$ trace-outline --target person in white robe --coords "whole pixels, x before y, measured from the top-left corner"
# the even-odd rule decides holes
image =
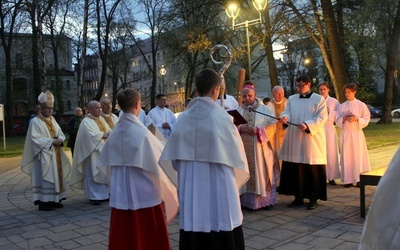
[[[380,180],[378,185],[366,219],[360,241],[359,250],[393,250],[400,249],[400,200],[397,192],[400,190],[400,148],[394,156],[389,165],[385,174]]]
[[[83,189],[86,196],[92,205],[100,205],[101,201],[107,200],[109,197],[109,188],[105,176],[96,168],[97,161],[105,142],[109,135],[111,129],[108,125],[101,117],[101,106],[99,102],[95,101],[91,101],[88,105],[88,114],[82,121],[79,128],[76,140],[73,158],[71,181],[71,185],[80,189]]]
[[[276,204],[276,181],[280,174],[278,157],[273,147],[275,140],[276,120],[265,115],[273,116],[272,111],[266,106],[259,103],[254,86],[250,85],[244,85],[241,95],[243,101],[242,105],[238,108],[238,112],[245,118],[248,124],[243,124],[238,127],[245,148],[250,174],[250,179],[240,190],[241,194],[240,198],[242,207],[253,210],[264,209],[269,210],[272,206]]]
[[[346,101],[340,105],[337,116],[337,124],[341,129],[340,154],[341,176],[341,180],[346,188],[353,186],[353,184],[359,185],[360,177],[360,173],[370,171],[370,164],[365,137],[362,129],[368,126],[370,119],[370,112],[366,104],[357,99],[356,100],[357,84],[346,84],[344,88],[347,101]]]
[[[21,165],[21,170],[31,177],[31,186],[33,193],[33,200],[35,205],[38,205],[38,210],[48,211],[63,207],[61,201],[67,198],[66,190],[68,183],[67,179],[71,170],[70,160],[62,148],[65,136],[52,114],[54,105],[54,98],[50,90],[45,93],[41,93],[38,98],[41,108],[40,113],[30,121],[29,127],[25,141]]]
[[[108,125],[110,127],[111,131],[115,125],[118,121],[118,117],[114,114],[111,111],[112,107],[111,106],[111,101],[106,97],[105,97],[100,100],[101,110],[101,116]]]
[[[168,139],[169,136],[174,129],[177,120],[173,112],[167,108],[165,107],[167,103],[167,99],[166,95],[162,94],[158,94],[156,97],[157,106],[150,110],[147,117],[148,117],[147,126],[151,124],[152,124],[157,127],[159,131],[163,134],[164,138]]]
[[[239,107],[239,103],[237,101],[232,95],[224,94],[224,99],[223,103],[224,107],[222,107],[226,110],[235,110]],[[216,101],[217,104],[221,106],[221,99],[218,98]]]
[[[178,187],[180,226],[180,249],[244,249],[244,242],[242,226],[243,218],[240,204],[239,189],[249,179],[249,172],[244,148],[240,136],[231,116],[220,106],[215,103],[219,94],[221,78],[213,69],[204,69],[194,77],[199,96],[193,99],[185,110],[180,116],[176,128],[168,139],[160,159],[160,164],[171,160],[178,173]]]
[[[139,121],[138,116],[141,109],[140,94],[135,90],[127,88],[118,93],[117,97],[119,105],[124,112],[107,140],[100,155],[97,165],[99,170],[106,175],[110,185],[110,204],[112,208],[110,222],[109,249],[161,249],[170,250],[169,238],[164,217],[162,202],[165,201],[166,218],[169,223],[178,212],[177,183],[177,174],[170,163],[161,168],[158,161],[163,149],[162,143]]]
[[[284,89],[283,87],[278,85],[278,86],[273,87],[272,91],[273,97],[273,98],[267,105],[267,107],[271,110],[274,117],[278,117],[279,118],[281,113],[285,110],[287,101],[287,97],[286,99],[284,93]],[[285,134],[285,130],[281,121],[277,120],[276,124],[275,141],[274,149],[277,153],[279,155],[281,149]],[[279,188],[280,180],[280,175],[276,182],[277,188],[278,189]],[[279,173],[281,172],[282,166],[282,160],[279,160],[279,166],[280,170]]]
[[[311,80],[309,76],[305,75],[301,75],[296,80],[296,86],[299,93],[289,97],[285,110],[281,115],[281,122],[287,127],[284,140],[279,157],[282,161],[281,181],[279,188],[279,194],[294,195],[295,199],[287,207],[293,207],[302,206],[304,198],[309,199],[308,210],[312,210],[317,208],[317,200],[327,200],[326,174],[325,165],[327,161],[326,152],[326,141],[324,127],[323,127],[328,117],[325,100],[321,95],[311,92]]]
[[[330,87],[328,82],[323,82],[318,85],[319,92],[325,99],[326,105],[328,113],[328,118],[324,126],[325,133],[326,139],[327,156],[326,173],[329,185],[337,185],[335,179],[340,178],[339,155],[338,142],[337,133],[335,125],[336,115],[339,108],[340,104],[338,100],[334,98],[329,96]]]

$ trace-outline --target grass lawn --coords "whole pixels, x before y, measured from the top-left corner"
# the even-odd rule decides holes
[[[378,125],[374,122],[371,122],[368,127],[364,129],[365,137],[366,135],[367,145],[368,149],[382,147],[393,144],[400,144],[400,122],[393,122],[392,124],[382,125]],[[14,157],[22,155],[23,148],[25,139],[25,136],[20,136],[16,137],[12,137],[6,138],[6,151],[4,151],[3,140],[0,136],[0,144],[1,142],[0,151],[0,158]],[[64,144],[64,150],[70,150],[68,149]],[[338,129],[338,135],[340,135],[340,129]]]

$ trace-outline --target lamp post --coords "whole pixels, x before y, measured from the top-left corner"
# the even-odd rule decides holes
[[[159,68],[159,72],[162,78],[162,84],[163,94],[165,94],[165,89],[164,76],[166,75],[167,71],[164,65],[161,65],[160,70]]]
[[[267,0],[252,0],[254,8],[259,12],[259,19],[247,20],[246,21],[236,24],[235,25],[235,21],[238,16],[240,11],[240,7],[235,3],[231,3],[227,6],[226,11],[228,17],[232,19],[232,29],[239,28],[243,28],[243,26],[246,30],[247,51],[248,69],[248,76],[250,81],[251,79],[251,72],[252,74],[251,65],[251,56],[250,45],[249,30],[249,26],[258,24],[262,23],[262,17],[261,12],[264,11],[267,5]]]

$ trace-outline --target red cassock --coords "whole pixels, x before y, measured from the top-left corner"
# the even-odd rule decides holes
[[[162,205],[160,203],[158,206],[135,210],[123,210],[112,208],[111,213],[109,243],[109,249],[122,250],[126,249],[145,250],[153,249],[162,250],[170,250],[171,248],[169,241],[169,237],[166,226]]]

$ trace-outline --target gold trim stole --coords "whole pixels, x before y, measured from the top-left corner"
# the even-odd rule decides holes
[[[63,173],[62,169],[61,152],[61,146],[59,145],[52,145],[54,148],[56,156],[57,170],[57,175],[59,183],[59,187],[60,193],[66,191],[64,190]],[[55,118],[51,116],[47,119],[41,115],[39,115],[35,116],[44,121],[50,133],[52,139],[56,137],[56,128],[53,123],[52,120]]]
[[[102,120],[98,118],[100,117],[95,117],[89,113],[87,117],[95,121],[98,126],[99,130],[104,133],[108,132],[107,131],[105,124],[101,121]],[[106,140],[105,138],[104,140]]]
[[[106,114],[101,114],[101,115],[104,119],[111,129],[113,129],[115,124],[114,123],[112,117],[112,115],[108,116],[104,115]]]

